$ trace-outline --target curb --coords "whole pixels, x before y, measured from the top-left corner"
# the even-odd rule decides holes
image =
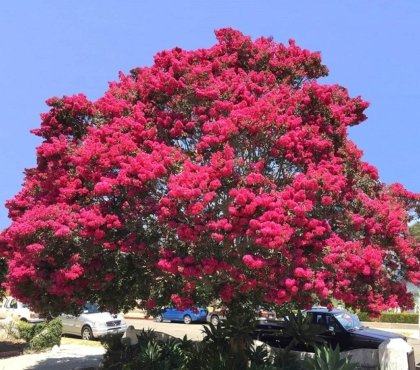
[[[154,318],[153,317],[149,317],[145,318],[147,317],[132,316],[128,315],[129,316],[124,316],[125,319],[129,319],[142,320],[154,320]]]

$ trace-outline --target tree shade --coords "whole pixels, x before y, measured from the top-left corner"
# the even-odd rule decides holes
[[[152,66],[133,69],[127,76],[121,72],[119,82],[112,82],[104,96],[92,103],[83,94],[48,99],[49,111],[42,115],[41,127],[32,131],[44,140],[37,150],[37,167],[27,170],[23,189],[7,205],[12,223],[1,235],[2,253],[8,260],[7,286],[13,295],[41,311],[68,312],[89,300],[115,311],[132,307],[138,303],[147,308],[169,304],[186,307],[219,299],[228,305],[234,301],[258,304],[307,306],[315,303],[328,304],[333,299],[376,313],[387,307],[412,307],[412,296],[406,291],[405,282],[420,283],[419,243],[409,236],[407,222],[418,212],[420,196],[406,190],[399,184],[387,186],[380,181],[376,169],[361,159],[362,153],[348,137],[348,128],[365,120],[364,110],[369,105],[359,97],[352,98],[342,86],[321,84],[316,80],[328,74],[319,54],[300,48],[291,40],[287,46],[266,38],[252,39],[233,29],[216,30],[217,44],[210,48],[187,51],[178,48],[157,53]]]

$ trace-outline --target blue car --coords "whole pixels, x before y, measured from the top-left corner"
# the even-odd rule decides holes
[[[169,321],[175,321],[184,322],[185,324],[189,324],[193,322],[206,322],[206,317],[207,319],[208,312],[207,308],[200,307],[194,308],[183,310],[178,310],[174,308],[163,308],[160,312],[155,318],[156,322]]]

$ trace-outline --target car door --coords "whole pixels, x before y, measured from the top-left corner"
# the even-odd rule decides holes
[[[18,312],[17,314],[18,304],[16,300],[17,299],[11,298],[7,301],[6,306],[6,315],[15,319],[18,318]]]
[[[63,327],[63,333],[68,334],[79,334],[81,333],[76,333],[76,318],[74,315],[66,314],[62,314],[60,318],[61,318]]]
[[[340,324],[336,318],[332,315],[327,314],[325,317],[326,327],[326,331],[322,334],[322,338],[325,340],[334,348],[338,345],[340,346],[340,350],[347,350],[352,349],[349,340],[349,334]]]
[[[7,317],[6,314],[6,304],[8,300],[6,297],[0,304],[0,319],[5,319]]]
[[[167,308],[164,314],[164,318],[171,321],[173,320],[177,320],[177,310],[174,308]]]
[[[81,335],[82,329],[85,324],[89,323],[89,316],[92,320],[96,320],[91,317],[91,316],[95,314],[87,314],[83,312],[79,315],[75,317],[74,318],[74,322],[73,329],[75,334],[77,335]]]

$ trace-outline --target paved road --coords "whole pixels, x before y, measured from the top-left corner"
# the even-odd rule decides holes
[[[201,340],[203,337],[202,329],[203,331],[203,324],[197,323],[188,324],[180,323],[160,322],[156,322],[152,320],[136,319],[125,319],[128,325],[133,325],[137,329],[153,329],[154,331],[158,331],[166,333],[179,338],[183,338],[187,334],[188,339],[195,340]]]
[[[102,359],[104,352],[104,348],[100,347],[91,347],[74,344],[64,344],[58,349],[47,352],[32,354],[18,356],[0,360],[0,370],[68,370],[81,369],[87,367],[98,367]]]

